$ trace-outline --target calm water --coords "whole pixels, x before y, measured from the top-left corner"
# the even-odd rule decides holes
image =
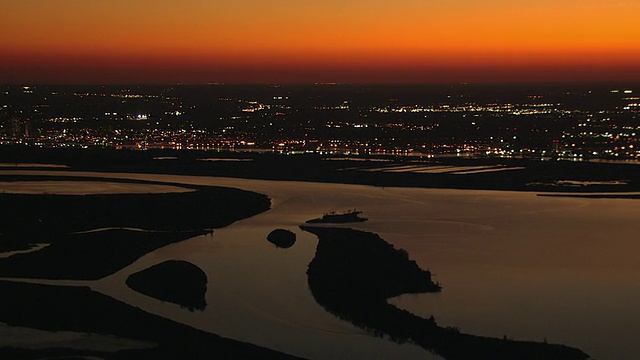
[[[422,316],[434,315],[442,326],[456,326],[465,332],[491,336],[554,342],[578,347],[598,359],[639,359],[640,351],[636,336],[640,329],[640,265],[638,253],[640,202],[632,200],[549,198],[529,193],[482,191],[382,188],[362,186],[175,176],[111,174],[108,176],[201,184],[229,186],[265,193],[273,199],[272,210],[201,237],[165,247],[145,256],[121,272],[92,285],[94,289],[146,310],[220,335],[311,358],[437,358],[420,348],[408,344],[400,345],[374,337],[330,315],[315,303],[307,288],[305,270],[315,251],[316,237],[298,231],[298,225],[327,211],[359,208],[370,221],[349,225],[355,228],[375,232],[397,247],[403,248],[424,268],[430,269],[444,288],[441,294],[405,295],[389,301]],[[192,313],[170,304],[154,300],[127,289],[123,281],[129,274],[168,259],[185,259],[203,268],[209,276],[206,311]],[[264,239],[274,228],[289,228],[298,234],[298,242],[290,249],[277,249]]]

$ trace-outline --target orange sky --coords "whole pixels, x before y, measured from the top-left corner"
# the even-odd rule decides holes
[[[640,12],[640,0],[539,0],[535,2],[518,0],[393,0],[326,0],[318,3],[296,0],[239,0],[229,1],[191,0],[120,0],[98,1],[76,0],[5,0],[0,16],[0,82],[56,83],[241,82],[439,82],[603,80],[640,80],[640,27],[637,19]]]

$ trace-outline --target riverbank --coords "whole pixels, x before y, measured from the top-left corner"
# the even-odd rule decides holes
[[[383,156],[379,157],[365,156],[338,157],[313,154],[285,155],[270,153],[253,153],[186,150],[156,150],[138,151],[94,148],[88,149],[47,149],[0,146],[0,163],[19,163],[27,170],[29,162],[35,165],[32,169],[46,170],[41,164],[50,164],[78,171],[116,172],[231,177],[252,179],[302,181],[370,185],[384,187],[406,187],[549,192],[623,192],[640,191],[640,164],[631,162],[626,164],[571,161],[551,161],[532,158],[470,157],[442,157],[438,158]]]

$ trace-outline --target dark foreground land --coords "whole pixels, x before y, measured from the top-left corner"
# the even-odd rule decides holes
[[[581,360],[589,358],[583,351],[561,345],[483,337],[462,333],[454,328],[445,328],[437,324],[434,318],[424,319],[387,303],[388,298],[407,293],[438,292],[442,288],[431,280],[431,272],[420,269],[414,261],[409,260],[406,252],[396,249],[375,234],[343,228],[323,228],[304,226],[301,228],[318,236],[319,240],[315,256],[307,270],[309,287],[317,302],[330,312],[339,317],[380,336],[386,335],[397,341],[411,341],[449,360],[467,360],[472,359],[503,360]]]
[[[273,359],[294,359],[290,356],[249,344],[227,339],[161,318],[92,291],[87,288],[38,285],[0,281],[0,322],[13,326],[19,326],[51,331],[71,331],[83,333],[101,334],[148,343],[148,347],[139,349],[129,349],[111,352],[68,348],[49,348],[41,350],[32,350],[21,348],[0,347],[0,359],[85,359],[91,357],[102,359]]]
[[[19,254],[0,260],[0,276],[60,279],[98,279],[113,273],[133,262],[142,255],[166,245],[211,232],[213,228],[224,227],[240,219],[246,218],[269,209],[270,201],[266,196],[236,189],[213,187],[192,187],[193,192],[158,194],[61,195],[0,194],[0,208],[11,209],[0,217],[0,249],[5,251],[27,249],[35,243],[48,244],[45,248],[35,252]],[[145,229],[141,231],[128,230],[124,228]],[[101,228],[96,232],[85,232]]]
[[[7,239],[3,243],[5,248],[12,245],[17,249],[36,239],[40,242],[55,242],[58,237],[73,233],[113,227],[123,227],[177,233],[185,231],[203,231],[226,226],[237,220],[252,216],[269,208],[269,199],[263,195],[230,188],[179,185],[193,191],[178,193],[141,194],[101,194],[79,195],[31,194],[0,194],[0,208],[12,210],[4,213],[0,220],[2,235]],[[6,177],[2,180],[49,180],[45,177]],[[155,182],[141,182],[153,185]],[[100,179],[109,182],[113,180]]]

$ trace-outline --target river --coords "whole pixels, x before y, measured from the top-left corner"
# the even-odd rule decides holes
[[[358,208],[370,221],[348,225],[354,228],[374,232],[398,248],[402,248],[425,269],[430,269],[444,289],[440,294],[405,295],[389,300],[394,304],[422,316],[434,316],[440,325],[458,327],[461,331],[481,335],[560,343],[580,348],[596,359],[640,359],[640,347],[635,336],[640,330],[640,267],[637,238],[640,233],[640,204],[637,200],[540,197],[534,193],[516,192],[372,187],[368,186],[165,175],[76,173],[72,175],[97,176],[234,187],[267,194],[273,200],[271,210],[214,232],[153,251],[118,273],[90,285],[96,290],[150,312],[224,336],[313,359],[334,358],[438,358],[411,344],[400,345],[374,337],[328,313],[315,303],[306,285],[306,268],[315,251],[316,237],[297,229],[302,222],[329,212]],[[168,259],[187,260],[201,267],[208,275],[207,309],[203,312],[192,312],[138,294],[124,286],[124,280],[130,274]],[[296,232],[298,240],[290,249],[277,249],[264,238],[274,228],[286,228]],[[65,171],[34,172],[45,175],[66,175]],[[3,171],[2,173],[33,174],[27,171]]]

